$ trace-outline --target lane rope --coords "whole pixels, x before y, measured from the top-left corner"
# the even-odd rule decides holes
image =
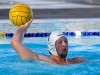
[[[76,32],[63,32],[65,36],[100,36],[100,32],[94,32],[96,31],[92,32],[83,31],[85,32],[78,31],[74,31]],[[50,35],[50,32],[46,32],[44,33],[27,33],[23,36],[26,37],[46,37]],[[13,37],[14,33],[0,33],[0,37]]]

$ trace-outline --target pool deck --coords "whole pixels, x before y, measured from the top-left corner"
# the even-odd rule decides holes
[[[66,3],[59,4],[59,5],[55,3],[56,4],[52,3],[52,5],[50,4],[40,4],[40,6],[38,5],[39,4],[34,4],[32,9],[34,13],[34,19],[53,19],[51,18],[55,19],[64,18],[62,19],[73,18],[100,18],[100,6],[96,5],[89,5],[83,4],[85,5],[80,4],[82,5],[78,4],[73,5],[75,4],[64,4]],[[0,19],[9,19],[9,11],[11,7],[5,8],[4,9],[0,7]],[[35,6],[36,6],[36,8],[34,8]],[[37,6],[35,5],[37,5],[39,6]],[[3,5],[2,6],[3,8]]]
[[[52,18],[54,19],[55,18],[100,18],[100,8],[88,8],[90,9],[86,8],[77,8],[73,9],[69,8],[71,9],[65,8],[67,9],[63,8],[65,9],[32,9],[34,13],[34,18],[36,19],[40,18],[39,19],[43,18],[41,19]],[[9,10],[10,9],[0,9],[0,19],[8,19],[9,17],[8,18]]]

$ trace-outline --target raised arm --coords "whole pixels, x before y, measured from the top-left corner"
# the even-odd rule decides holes
[[[32,19],[24,25],[21,25],[16,32],[13,37],[11,41],[11,44],[12,46],[18,54],[22,59],[39,59],[38,55],[37,55],[29,49],[22,44],[22,42],[24,35],[26,32],[32,21]]]
[[[32,19],[24,25],[21,25],[16,32],[13,37],[11,41],[11,44],[12,46],[18,54],[22,59],[39,59],[39,56],[33,52],[28,48],[22,44],[23,37],[26,32],[32,21]]]
[[[22,44],[22,42],[24,35],[26,32],[32,21],[32,19],[24,25],[21,25],[16,32],[13,37],[11,41],[11,44],[14,49],[22,59],[32,60],[30,59],[37,60],[42,60],[50,62],[52,62],[50,59],[50,58],[40,55],[35,54],[35,53],[28,48]]]

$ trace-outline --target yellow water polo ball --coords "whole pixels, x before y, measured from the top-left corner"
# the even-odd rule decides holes
[[[10,9],[9,14],[9,18],[14,25],[18,27],[24,24],[30,20],[33,16],[33,13],[31,9],[28,5],[21,3],[17,4],[16,4]]]

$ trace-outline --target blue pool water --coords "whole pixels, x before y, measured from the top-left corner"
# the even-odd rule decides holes
[[[80,64],[66,65],[63,66],[59,65],[49,64],[49,63],[41,61],[42,62],[32,61],[21,60],[17,54],[11,46],[10,44],[0,44],[0,75],[67,75],[65,74],[72,75],[99,75],[100,73],[100,49],[99,51],[100,47],[100,44],[69,44],[69,49],[68,58],[76,57],[79,56],[85,58],[86,60],[90,60],[89,62],[79,63]],[[50,57],[46,43],[46,42],[37,42],[33,43],[23,43],[33,51],[38,54],[44,55]],[[89,39],[87,38],[86,38],[84,39]]]
[[[68,38],[69,44],[69,50],[67,58],[80,57],[81,57],[85,58],[88,62],[81,63],[75,64],[63,65],[57,65],[51,64],[43,61],[37,62],[39,61],[30,61],[22,60],[14,50],[10,44],[11,38],[4,37],[0,37],[0,75],[100,75],[100,44],[99,39],[100,41],[100,36],[79,36],[81,37],[65,36]],[[37,20],[39,21],[34,21],[28,30],[28,32],[34,32],[35,29],[35,32],[50,32],[55,30],[66,31],[77,31],[75,30],[82,31],[99,31],[100,29],[100,20],[69,20],[62,20],[58,21],[58,20],[49,21]],[[50,53],[49,55],[47,44],[46,41],[46,37],[33,37],[31,38],[25,38],[23,44],[29,48],[37,54],[46,55],[44,56],[50,57]],[[12,32],[14,33],[17,29],[8,21],[5,22],[1,21],[0,24],[1,29],[0,32]],[[4,29],[4,25],[8,27],[6,27]],[[80,25],[81,23],[81,27]],[[52,28],[49,28],[50,27]]]

